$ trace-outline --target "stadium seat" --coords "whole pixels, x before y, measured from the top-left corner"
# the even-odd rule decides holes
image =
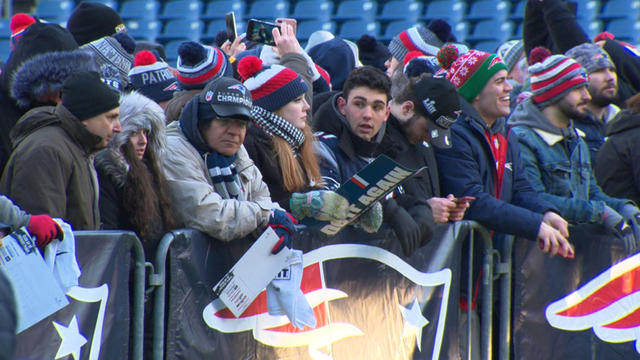
[[[602,32],[603,26],[602,22],[598,20],[590,20],[578,19],[578,22],[582,27],[586,34],[587,34],[588,38],[593,39],[598,33]]]
[[[475,21],[487,19],[495,19],[500,21],[504,20],[508,17],[510,8],[509,3],[505,1],[486,0],[482,0],[471,3],[470,7],[469,12],[465,19],[468,21]]]
[[[277,18],[281,18],[288,17],[289,11],[289,2],[281,0],[257,0],[252,4],[248,13],[246,17],[260,19],[273,20]]]
[[[74,2],[66,0],[61,1],[57,0],[41,0],[38,4],[35,13],[37,16],[49,22],[60,23],[66,23],[67,20],[71,13],[74,8]]]
[[[452,26],[462,21],[466,10],[466,3],[460,1],[438,0],[430,3],[425,11],[423,18],[426,21],[438,18],[445,20]]]
[[[503,42],[492,40],[488,40],[490,41],[482,41],[474,43],[472,43],[472,47],[471,48],[491,53],[495,53],[497,49],[502,43]]]
[[[201,39],[210,42],[215,39],[215,38],[219,31],[226,30],[226,24],[225,20],[212,20],[207,26],[206,32],[201,36]],[[244,32],[244,23],[238,22],[236,25],[236,31],[238,35]]]
[[[488,41],[497,41],[501,43],[512,37],[514,25],[511,21],[502,21],[490,19],[491,20],[484,20],[476,23],[471,34],[465,40],[469,42]]]
[[[242,21],[246,6],[245,2],[240,0],[215,0],[208,3],[206,7],[205,13],[200,18],[205,20],[214,19],[223,19],[226,13],[233,11],[237,22]]]
[[[588,22],[596,18],[600,8],[600,2],[595,0],[583,1],[585,0],[577,2],[576,16],[577,18]]]
[[[465,21],[461,21],[456,23],[456,24],[452,26],[452,31],[456,37],[457,41],[460,42],[464,42],[467,37],[468,37],[469,31],[469,23]]]
[[[378,21],[390,21],[401,20],[413,22],[417,22],[422,15],[423,3],[412,0],[394,0],[386,3],[383,7],[381,13],[378,17]]]
[[[309,20],[301,21],[297,26],[297,37],[302,41],[306,41],[310,36],[313,32],[320,30],[325,30],[335,34],[336,28],[335,22],[329,21]]]
[[[292,15],[292,17],[298,20],[317,20],[325,22],[330,20],[333,9],[333,4],[331,1],[323,0],[303,0],[296,3]]]
[[[171,20],[166,23],[162,32],[159,37],[163,40],[168,40],[181,38],[185,38],[190,40],[199,41],[203,31],[204,31],[204,25],[202,21],[183,19],[178,19],[174,20]]]
[[[7,60],[11,51],[10,48],[10,40],[7,38],[1,38],[0,41],[0,61],[4,64]]]
[[[509,17],[511,20],[519,22],[523,20],[526,5],[527,1],[517,1],[519,2],[515,2],[512,8],[511,14]]]
[[[374,20],[377,9],[377,3],[369,0],[345,0],[339,4],[336,13],[333,17],[333,20],[342,20],[357,19],[366,22],[370,22]]]
[[[11,18],[0,18],[0,38],[8,38],[11,36],[11,32],[10,27]]]
[[[624,18],[637,20],[639,15],[640,4],[640,0],[608,0],[603,6],[598,18],[603,19],[609,19]]]
[[[132,19],[125,21],[125,23],[127,29],[127,33],[133,37],[137,40],[144,40],[153,41],[157,38],[160,33],[162,26],[161,22],[156,20],[135,19]]]
[[[399,20],[395,21],[389,23],[386,27],[382,36],[378,40],[385,42],[389,41],[403,31],[411,27],[418,25],[424,25],[414,21],[409,21]]]
[[[352,40],[356,40],[360,38],[363,34],[367,34],[375,37],[379,37],[380,33],[380,27],[379,23],[374,21],[370,22],[365,21],[361,20],[351,20],[343,23],[340,28],[339,36],[346,39]]]
[[[159,10],[159,3],[153,0],[131,0],[122,3],[120,9],[119,13],[123,20],[136,18],[139,19],[156,20]]]
[[[168,42],[164,44],[165,51],[167,58],[167,62],[170,66],[175,67],[177,66],[177,61],[178,55],[177,50],[179,46],[182,42],[189,40],[187,39],[180,39],[178,40],[173,40]]]
[[[630,42],[635,45],[640,39],[639,35],[640,33],[640,22],[634,19],[624,18],[626,19],[619,19],[613,20],[606,25],[606,30],[614,35],[616,39],[623,41]]]
[[[114,0],[91,0],[88,2],[92,2],[104,4],[104,5],[108,6],[117,11],[118,9],[118,1]],[[79,2],[80,1],[76,2],[79,3]]]
[[[203,9],[203,6],[201,2],[197,0],[174,0],[165,3],[161,15],[158,17],[161,19],[181,19],[198,20]]]

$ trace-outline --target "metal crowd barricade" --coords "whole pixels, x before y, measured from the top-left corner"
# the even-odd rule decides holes
[[[82,238],[101,237],[107,235],[112,236],[120,234],[120,239],[128,239],[131,243],[131,247],[134,258],[134,268],[133,275],[131,319],[132,323],[131,328],[131,350],[130,357],[133,359],[143,359],[143,343],[144,321],[144,304],[145,282],[145,254],[141,242],[134,232],[112,231],[74,231],[74,235],[77,240]]]
[[[483,298],[481,313],[481,342],[479,351],[483,360],[491,360],[493,355],[493,303],[494,259],[499,253],[493,249],[491,236],[485,228],[473,221],[461,221],[452,225],[457,232],[465,237],[462,241],[469,241],[469,252],[468,257],[470,274],[466,285],[468,294],[474,294],[474,284],[472,270],[474,261],[482,261],[481,293]],[[166,348],[166,337],[165,330],[167,325],[166,312],[168,257],[170,248],[173,242],[184,237],[189,238],[191,232],[196,230],[180,229],[166,234],[159,243],[153,266],[153,270],[149,277],[149,291],[154,291],[154,298],[153,317],[154,321],[153,334],[153,360],[164,360]],[[500,338],[500,359],[508,359],[509,345],[509,333],[510,315],[501,322],[501,331],[506,323],[506,334]],[[500,270],[500,274],[504,274],[501,281],[502,291],[509,290],[505,293],[510,296],[511,282],[510,272],[504,272],[511,266],[509,249],[508,265],[501,263],[497,265]],[[483,251],[481,259],[474,259],[473,252],[474,243],[478,237]],[[502,301],[500,311],[502,316],[510,314],[510,301]],[[471,339],[472,329],[470,320],[467,325],[467,349],[471,349],[472,344]],[[467,311],[468,318],[471,319],[472,308],[470,302]],[[471,359],[472,351],[468,351],[468,358]],[[502,351],[505,349],[507,355],[504,357]],[[438,268],[438,263],[432,265]]]

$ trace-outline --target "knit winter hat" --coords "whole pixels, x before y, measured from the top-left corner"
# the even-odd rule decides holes
[[[119,93],[109,86],[104,83],[97,72],[78,72],[71,75],[64,81],[62,89],[62,104],[75,116],[81,121],[91,118],[119,107]]]
[[[524,49],[522,40],[509,40],[498,47],[497,51],[497,55],[502,59],[506,66],[509,73],[513,69],[520,57],[524,53]]]
[[[333,90],[341,90],[348,75],[356,66],[356,59],[350,46],[342,38],[333,38],[333,39],[323,42],[314,46],[308,50],[308,54],[315,63],[319,65],[329,73]]]
[[[165,101],[170,100],[173,96],[174,91],[177,90],[177,79],[169,70],[168,64],[158,61],[154,54],[148,50],[141,50],[136,56],[134,62],[134,66],[129,72],[129,81],[132,87],[137,90],[143,95],[159,103]]]
[[[409,51],[420,51],[427,55],[435,55],[443,44],[443,42],[431,31],[421,26],[414,26],[402,32],[391,40],[388,47],[392,56],[396,58],[399,62],[403,62],[404,58]]]
[[[233,77],[233,70],[226,55],[219,48],[211,46],[206,46],[194,41],[186,41],[179,45],[178,52],[177,69],[178,73],[177,78],[181,89],[187,90],[204,88],[209,81],[224,76]]]
[[[366,34],[356,41],[359,51],[359,58],[363,65],[370,65],[384,71],[386,68],[384,64],[389,58],[391,54],[386,46],[384,46],[381,42],[377,41],[375,37]]]
[[[589,74],[595,71],[607,68],[611,69],[615,69],[615,66],[612,61],[607,52],[597,45],[590,43],[583,43],[568,50],[565,55],[572,58],[580,64]]]
[[[113,36],[107,36],[84,45],[80,48],[86,49],[92,52],[96,55],[96,61],[99,67],[102,78],[107,82],[107,84],[120,91],[124,90],[128,84],[128,74],[132,66],[134,58],[132,53],[135,49],[135,43],[133,39],[125,33],[120,33]]]
[[[474,99],[483,89],[491,77],[501,70],[507,70],[506,66],[496,54],[491,54],[477,50],[471,50],[459,56],[458,49],[452,45],[447,45],[438,52],[437,57],[440,64],[447,72],[446,79],[450,81],[458,90],[459,94],[466,100],[471,103]]]
[[[540,47],[532,49],[529,58],[530,65],[528,69],[530,78],[530,84],[533,95],[533,102],[537,104],[542,108],[554,103],[562,98],[571,90],[588,84],[585,69],[572,58],[562,55],[551,55],[550,50]]]
[[[83,45],[106,36],[110,36],[127,30],[119,14],[110,7],[103,4],[92,2],[81,2],[74,10],[71,14],[67,22],[67,28],[72,34],[78,44]]]
[[[245,86],[251,93],[254,106],[258,106],[268,111],[273,112],[281,108],[291,101],[303,94],[308,90],[308,86],[300,76],[294,71],[280,65],[263,66],[262,60],[254,56],[247,56],[240,61],[238,65],[238,71]]]
[[[455,36],[452,31],[451,27],[447,21],[443,19],[438,18],[430,21],[427,26],[427,29],[434,33],[443,43],[456,42],[457,40]]]
[[[17,13],[11,17],[10,24],[11,37],[10,40],[10,47],[12,51],[26,29],[36,21],[32,16],[24,13]]]

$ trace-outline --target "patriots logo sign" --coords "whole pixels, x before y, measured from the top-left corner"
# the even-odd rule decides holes
[[[406,278],[410,284],[425,287],[441,287],[442,291],[438,314],[435,318],[427,319],[423,314],[417,297],[404,301],[396,297],[397,305],[386,308],[385,318],[397,319],[391,326],[398,329],[397,338],[389,340],[399,343],[406,341],[421,350],[423,328],[430,327],[434,328],[435,339],[432,347],[428,349],[431,359],[439,359],[444,334],[448,301],[451,289],[452,271],[447,268],[431,273],[421,272],[391,252],[376,246],[356,244],[339,244],[326,246],[310,251],[304,255],[304,270],[301,288],[307,300],[313,309],[316,320],[316,328],[295,329],[286,316],[270,316],[267,311],[265,290],[260,294],[240,317],[236,318],[218,298],[207,305],[202,312],[203,319],[207,326],[223,333],[238,333],[250,331],[257,342],[273,347],[307,347],[309,356],[313,359],[333,359],[330,348],[332,344],[347,342],[352,338],[367,336],[367,330],[360,325],[340,318],[336,313],[332,313],[331,302],[346,301],[350,295],[340,289],[329,288],[325,282],[325,266],[335,260],[346,259],[353,261],[370,261],[377,266],[386,266]],[[343,303],[347,307],[351,306]]]
[[[236,90],[242,93],[243,97],[245,95],[246,89],[243,85],[239,84],[235,84],[228,87],[228,89],[235,90]]]
[[[606,342],[619,343],[635,341],[635,350],[640,354],[640,254],[636,254],[614,265],[572,293],[561,299],[549,305],[546,309],[546,318],[550,325],[559,329],[574,331],[592,328],[597,337]]]

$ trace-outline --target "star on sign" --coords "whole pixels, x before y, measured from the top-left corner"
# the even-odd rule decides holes
[[[399,304],[400,310],[405,321],[404,326],[402,338],[405,338],[409,336],[416,335],[416,340],[417,346],[419,351],[421,351],[421,343],[422,333],[423,327],[427,325],[429,322],[422,314],[421,308],[416,299],[415,298],[409,309]]]
[[[76,316],[75,314],[67,327],[54,321],[52,322],[61,339],[60,346],[54,359],[60,359],[69,355],[73,357],[74,360],[80,359],[81,350],[80,349],[83,345],[87,343],[87,339],[80,333]]]

